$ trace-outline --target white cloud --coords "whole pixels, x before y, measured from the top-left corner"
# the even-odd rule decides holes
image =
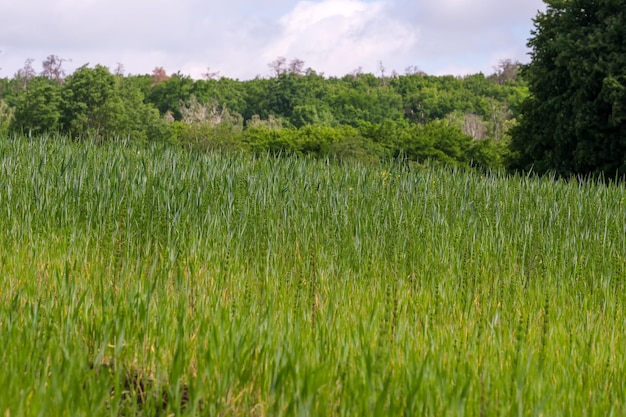
[[[289,13],[280,19],[281,35],[277,40],[265,48],[262,55],[268,62],[277,56],[297,57],[304,60],[308,66],[333,75],[348,73],[360,66],[374,71],[377,61],[389,62],[401,60],[417,42],[417,30],[395,19],[387,13],[385,2],[368,2],[357,0],[325,0],[320,2],[302,1]]]
[[[441,0],[425,2],[416,2],[407,0],[398,5],[400,10],[407,11],[410,19],[421,28],[422,37],[419,46],[413,53],[417,64],[428,72],[441,73],[489,72],[498,60],[508,58],[526,61],[526,43],[532,27],[532,19],[540,9],[544,9],[543,0]],[[461,72],[460,68],[465,68],[465,72]]]
[[[73,61],[65,66],[69,70],[89,62],[92,66],[99,62],[112,68],[120,61],[130,73],[149,73],[155,66],[163,66],[169,72],[179,71],[198,77],[209,66],[223,75],[236,78],[246,78],[270,74],[267,64],[279,56],[303,59],[306,66],[329,75],[343,75],[359,67],[374,73],[380,60],[386,68],[402,72],[408,65],[415,65],[430,73],[489,71],[499,58],[524,59],[526,39],[532,26],[531,20],[544,3],[540,0],[233,0],[226,2],[211,0],[52,0],[0,1],[0,76],[12,76],[28,57],[36,59],[36,70],[47,55],[54,54]]]

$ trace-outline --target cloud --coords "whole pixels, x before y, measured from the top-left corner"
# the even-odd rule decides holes
[[[230,77],[243,79],[269,75],[268,63],[280,56],[303,59],[306,66],[329,75],[344,75],[361,66],[365,71],[376,72],[380,60],[386,68],[402,72],[408,65],[415,65],[430,73],[464,73],[490,70],[502,58],[525,59],[525,44],[532,26],[531,20],[544,3],[540,0],[367,0],[232,0],[228,2],[213,0],[180,0],[176,2],[157,0],[23,0],[0,2],[0,76],[12,76],[27,58],[34,58],[38,64],[51,53],[72,61],[66,65],[68,72],[85,63],[106,65],[112,68],[120,61],[130,73],[150,73],[155,66],[163,66],[169,73],[178,71],[198,77],[208,67]]]
[[[421,38],[418,47],[412,51],[417,65],[428,72],[443,73],[451,72],[456,74],[469,72],[490,71],[498,60],[510,58],[525,61],[527,52],[526,43],[532,27],[532,19],[544,6],[542,0],[479,0],[441,0],[425,2],[418,2],[406,0],[396,4],[395,16],[405,16],[420,28]]]
[[[401,61],[397,58],[408,53],[417,42],[417,30],[387,14],[387,4],[383,2],[368,2],[356,0],[327,0],[319,2],[301,1],[292,11],[280,19],[281,34],[276,41],[264,48],[262,56],[268,61],[278,56],[298,57],[313,68],[334,75],[348,73],[358,67],[362,67],[375,70],[377,62]]]

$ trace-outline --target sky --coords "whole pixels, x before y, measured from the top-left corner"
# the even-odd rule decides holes
[[[150,74],[155,67],[163,67],[168,74],[178,72],[198,79],[208,72],[219,72],[220,76],[243,80],[271,75],[268,64],[280,57],[303,60],[305,67],[328,76],[341,76],[359,70],[379,74],[382,68],[389,75],[393,70],[402,75],[411,66],[432,75],[465,75],[480,72],[491,74],[500,60],[508,59],[529,62],[526,44],[533,26],[532,20],[545,6],[541,0],[210,0],[6,0],[0,2],[0,77],[11,77],[31,58],[34,70],[41,71],[41,62],[51,54],[66,60],[64,67],[67,73],[83,65],[105,65],[113,71],[121,64],[126,74]]]

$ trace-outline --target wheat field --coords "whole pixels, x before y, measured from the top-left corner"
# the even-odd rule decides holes
[[[409,166],[396,163],[369,165],[302,158],[195,153],[161,145],[140,145],[119,141],[102,144],[75,142],[58,136],[0,138],[0,416],[141,416],[164,415],[235,416],[493,416],[626,415],[626,290],[626,187],[619,185],[506,176],[433,166]]]

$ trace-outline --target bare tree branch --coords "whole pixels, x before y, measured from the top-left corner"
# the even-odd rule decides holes
[[[202,75],[205,80],[216,80],[220,78],[220,71],[211,71],[211,67],[207,67],[207,71],[204,73]]]
[[[55,55],[50,55],[42,62],[43,71],[39,74],[41,75],[55,81],[59,83],[63,83],[65,76],[65,71],[63,68],[63,62],[68,62],[71,60],[64,59],[59,57]]]
[[[291,60],[288,67],[288,72],[294,74],[301,75],[305,72],[303,71],[304,65],[304,61],[297,58],[296,58],[292,60]]]
[[[281,56],[275,60],[268,64],[268,65],[272,71],[274,76],[278,77],[281,73],[282,74],[286,72],[286,58]]]
[[[21,90],[26,90],[28,86],[29,81],[37,75],[32,65],[35,59],[29,58],[25,62],[23,68],[19,69],[16,73],[14,77],[16,81],[18,81],[21,85]]]
[[[119,76],[123,76],[125,72],[125,69],[123,64],[118,62],[115,69],[114,74]]]
[[[153,85],[155,85],[165,81],[170,78],[167,74],[163,67],[155,67],[152,73]]]

